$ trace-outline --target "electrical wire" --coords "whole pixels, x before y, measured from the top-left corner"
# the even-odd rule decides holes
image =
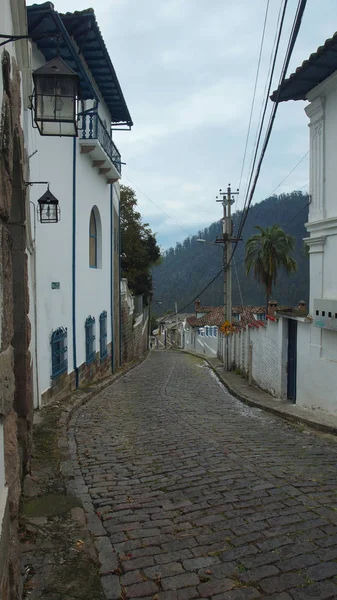
[[[236,276],[237,283],[239,291],[241,302],[241,307],[243,308],[244,306],[243,297],[240,282],[238,276],[238,272],[237,270],[235,258],[233,256],[233,263]]]
[[[281,16],[282,10],[282,0],[281,0],[276,26],[275,36],[274,37],[272,49],[270,54],[268,70],[263,95],[264,99],[266,95],[267,87],[270,76],[272,65],[278,34]],[[249,172],[251,171],[253,162],[254,154],[257,142],[258,134],[261,122],[264,104],[264,100],[261,104],[260,114],[259,115],[258,124],[255,137],[251,159],[249,167]],[[248,179],[247,181],[243,197],[245,198],[248,190]]]
[[[295,220],[295,219],[305,208],[309,206],[310,202],[311,201],[308,201],[291,219],[285,224],[285,228],[286,227]]]
[[[262,134],[264,123],[266,113],[269,101],[269,97],[274,74],[276,63],[280,42],[282,32],[284,23],[288,0],[284,0],[284,3],[280,21],[272,64],[267,90],[265,97],[260,125],[258,132],[257,140],[256,144],[249,178],[248,179],[247,191],[245,197],[244,205],[239,227],[239,231],[243,225],[243,221],[245,212],[249,198],[249,191],[251,184],[254,172],[258,151]]]
[[[229,269],[229,267],[234,258],[234,255],[245,224],[261,170],[262,163],[267,149],[277,110],[279,102],[279,98],[282,84],[285,78],[292,53],[297,37],[306,5],[306,0],[299,0],[297,9],[281,73],[278,88],[276,99],[271,113],[260,156],[256,170],[252,186],[249,195],[247,194],[237,237],[231,256],[228,262],[206,286],[187,304],[183,308],[178,310],[176,314],[182,312],[202,294],[206,291],[225,269]],[[283,27],[286,5],[287,7],[287,0],[285,0],[277,41],[271,74],[263,114],[263,121],[269,97],[278,50],[281,33]],[[258,140],[258,145],[262,133],[263,123],[261,123]],[[250,178],[251,183],[257,152],[256,150],[254,158],[254,164]]]
[[[167,213],[157,204],[146,194],[141,190],[139,186],[138,186],[134,183],[132,181],[129,177],[125,176],[122,177],[125,177],[133,186],[137,190],[151,203],[168,218],[178,226],[182,231],[190,237],[190,236],[194,235],[190,233],[186,229],[177,222]]]
[[[270,0],[267,0],[267,2],[264,21],[261,41],[259,54],[256,74],[252,100],[250,113],[247,133],[245,142],[244,153],[242,163],[241,171],[239,181],[238,189],[240,189],[244,167],[245,163],[250,132],[254,107],[258,80],[261,62],[263,48],[266,28],[267,19],[268,15]]]
[[[259,160],[256,169],[251,189],[247,198],[246,208],[243,213],[236,241],[230,258],[227,264],[228,267],[232,260],[238,245],[239,238],[240,238],[245,224],[254,194],[264,158],[271,134],[278,106],[282,83],[285,79],[287,70],[300,27],[307,0],[299,0],[297,9],[285,57],[281,73],[275,101],[270,117],[266,133]],[[269,98],[270,87],[268,85],[268,96]]]
[[[288,178],[296,169],[304,159],[308,156],[309,152],[308,150],[305,154],[292,169],[286,176],[267,197],[268,197],[272,196],[275,192]]]

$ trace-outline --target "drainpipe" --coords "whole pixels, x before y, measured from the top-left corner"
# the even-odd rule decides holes
[[[77,141],[75,136],[73,139],[73,216],[72,247],[72,317],[73,339],[73,362],[75,373],[76,390],[79,386],[79,374],[77,364],[76,332],[76,141]]]
[[[29,200],[29,203],[33,206],[34,224],[34,230],[33,228],[34,235],[32,240],[31,235],[31,229],[29,229],[30,233],[29,240],[28,251],[32,258],[33,266],[33,286],[34,308],[34,339],[35,371],[35,379],[36,393],[38,408],[41,408],[41,401],[39,389],[38,357],[38,344],[37,321],[37,278],[36,255],[36,207],[33,201]]]
[[[120,202],[119,200],[118,223],[118,259],[119,263],[118,274],[119,301],[119,366],[122,367],[122,324],[121,301],[121,233],[120,210]]]
[[[114,256],[113,245],[114,239],[113,216],[113,183],[110,186],[110,307],[111,329],[111,371],[113,374],[115,370],[114,357],[114,294]]]

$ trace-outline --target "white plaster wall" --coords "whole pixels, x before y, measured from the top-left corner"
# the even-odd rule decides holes
[[[110,270],[111,266],[110,253],[110,189],[105,177],[99,174],[97,169],[92,167],[92,162],[89,156],[78,153],[77,168],[77,217],[76,240],[77,280],[76,303],[77,351],[77,366],[85,362],[85,320],[90,315],[96,318],[96,351],[99,351],[99,316],[102,311],[107,310],[107,318],[108,344],[111,340],[110,309]],[[89,222],[91,210],[95,204],[100,212],[102,228],[102,267],[95,269],[89,267]]]
[[[298,323],[298,330],[297,380],[297,404],[306,408],[313,410],[319,410],[335,414],[337,414],[337,397],[336,393],[337,379],[337,362],[336,333],[332,331],[323,331],[316,328],[312,325]]]
[[[50,338],[52,331],[59,327],[66,327],[68,332],[68,373],[73,370],[72,287],[72,234],[73,212],[73,138],[43,137],[32,127],[27,119],[29,155],[36,151],[30,162],[30,181],[50,181],[50,191],[60,200],[61,220],[56,224],[41,224],[37,222],[36,234],[37,304],[38,323],[37,329],[39,393],[43,394],[51,385],[51,355]],[[89,156],[80,152],[80,146],[77,138],[76,143],[76,322],[77,366],[85,362],[85,319],[90,315],[96,318],[96,351],[99,351],[99,315],[103,310],[107,310],[107,342],[111,343],[110,304],[110,189],[104,176],[99,174],[98,169],[93,167]],[[102,261],[101,268],[95,269],[89,267],[89,223],[90,213],[94,205],[99,209],[102,228]],[[45,185],[37,185],[30,188],[30,198],[35,204],[46,189]],[[33,51],[34,69],[44,63],[44,57],[34,46]],[[119,185],[114,185],[114,203],[118,208]],[[51,282],[60,282],[60,289],[51,290]]]
[[[202,336],[197,333],[195,335],[195,351],[199,353],[204,354],[207,356],[216,356],[218,347],[218,341],[217,337],[213,336]]]
[[[313,303],[315,298],[337,299],[337,289],[336,257],[337,253],[337,199],[336,195],[337,183],[337,150],[335,142],[337,134],[337,74],[335,73],[307,95],[310,103],[305,111],[310,119],[310,175],[312,200],[309,208],[308,241],[310,256],[310,313],[313,314]],[[337,332],[319,329],[313,325],[298,323],[297,387],[297,403],[304,407],[337,414],[337,400],[336,396],[337,380]]]
[[[65,327],[68,331],[68,371],[73,371],[72,342],[72,166],[73,162],[72,153],[72,138],[53,138],[39,136],[36,140],[37,156],[39,160],[31,161],[30,176],[32,181],[50,181],[50,191],[60,200],[61,220],[56,224],[42,224],[37,221],[36,230],[36,262],[37,282],[36,282],[38,363],[40,395],[47,390],[51,383],[51,355],[50,338],[52,331],[60,327]],[[30,191],[30,197],[37,208],[37,199],[46,191],[46,185],[33,185]],[[52,282],[60,282],[60,289],[53,290],[51,286]]]
[[[337,136],[337,89],[333,89],[337,87],[337,81],[336,76],[333,76],[333,81],[330,88],[325,94],[325,116],[324,139],[324,175],[325,179],[324,202],[324,218],[337,217],[337,200],[336,196],[337,182],[337,172],[336,168],[337,154],[336,142]]]
[[[268,322],[268,326],[257,329],[252,329],[250,333],[250,339],[252,346],[252,376],[256,384],[273,395],[273,396],[280,397],[282,393],[281,377],[279,368],[281,357],[281,353],[282,349],[279,343],[279,323]]]

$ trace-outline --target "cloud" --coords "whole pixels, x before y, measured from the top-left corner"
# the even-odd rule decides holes
[[[220,218],[221,209],[214,199],[218,190],[230,181],[235,189],[239,182],[266,5],[266,0],[148,0],[100,0],[95,7],[95,13],[135,124],[131,132],[114,133],[114,139],[127,165],[123,169],[123,183],[142,190],[159,208],[137,191],[140,209],[144,217],[158,234],[159,243],[168,246]],[[258,184],[254,201],[263,199],[281,182],[308,149],[308,120],[304,112],[305,102],[289,102],[280,105]],[[333,25],[337,20],[337,3],[333,0],[325,0],[323,9],[320,2],[308,2],[289,69],[290,73],[335,31]],[[267,26],[250,137],[238,206],[243,202],[243,193],[248,174],[274,39],[280,3],[270,1]],[[289,0],[284,31],[273,86],[276,87],[297,4],[296,0]],[[308,162],[304,161],[279,189],[277,193],[301,187],[308,181]],[[87,0],[55,0],[56,10],[81,10],[87,7]]]

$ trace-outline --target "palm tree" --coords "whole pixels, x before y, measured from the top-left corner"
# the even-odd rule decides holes
[[[294,258],[290,254],[294,249],[294,238],[284,232],[284,231],[279,225],[273,225],[264,229],[259,226],[255,226],[260,232],[252,236],[246,241],[245,258],[245,266],[247,276],[253,268],[255,278],[265,286],[268,312],[268,302],[270,298],[273,285],[276,283],[277,273],[280,267],[283,267],[288,274],[297,271],[297,264]]]

